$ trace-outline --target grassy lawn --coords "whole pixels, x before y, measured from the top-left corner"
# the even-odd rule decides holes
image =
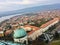
[[[52,45],[60,45],[60,40],[54,40],[56,41],[52,41],[51,44]]]

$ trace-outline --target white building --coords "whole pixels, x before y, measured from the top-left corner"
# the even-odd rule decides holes
[[[28,38],[32,38],[30,39],[34,40],[39,36],[41,35],[46,31],[52,26],[59,22],[59,18],[54,18],[54,19],[44,24],[39,28],[41,29],[35,30],[31,30],[33,31],[29,32]]]
[[[14,32],[13,36],[14,42],[18,42],[22,43],[26,42],[24,43],[28,44],[28,39],[26,31],[24,29],[20,28],[21,29],[14,30]]]

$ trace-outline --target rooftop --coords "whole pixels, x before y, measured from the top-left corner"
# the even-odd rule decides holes
[[[54,22],[59,20],[59,18],[54,18],[54,19],[46,23],[41,26],[40,27],[40,28],[44,28],[53,23]]]
[[[36,31],[40,29],[39,27],[29,25],[25,25],[24,28],[29,27],[33,29],[27,34],[29,35]]]
[[[15,38],[19,38],[27,35],[26,31],[22,28],[14,30],[13,38],[14,37]]]

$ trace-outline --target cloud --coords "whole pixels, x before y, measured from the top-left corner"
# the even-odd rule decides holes
[[[8,11],[17,9],[21,9],[34,6],[39,5],[46,5],[51,4],[60,3],[60,1],[58,0],[0,0],[0,11]]]
[[[38,3],[42,4],[53,3],[60,2],[60,1],[56,0],[0,0],[0,4],[16,4],[25,5],[34,4],[38,4]]]
[[[31,4],[42,3],[46,1],[48,0],[43,1],[45,0],[19,0],[21,1],[17,0],[13,1],[15,0],[5,0],[7,1],[0,2],[0,4],[17,4],[26,5]]]
[[[6,1],[3,0],[1,1],[0,2],[0,11],[8,11],[12,10],[21,9],[25,8],[30,7],[36,3],[37,2],[35,2],[31,0],[4,0]]]

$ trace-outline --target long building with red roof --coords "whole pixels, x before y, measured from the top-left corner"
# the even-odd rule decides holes
[[[49,21],[49,22],[46,23],[39,27],[42,28],[43,28],[43,32],[50,28],[52,26],[59,22],[59,18],[54,18],[54,19]]]
[[[30,27],[26,29],[27,31],[27,29],[32,28],[32,30],[28,33],[28,37],[31,38],[33,39],[31,40],[35,40],[38,36],[43,35],[41,34],[49,29],[49,27],[50,27],[54,25],[59,22],[59,18],[53,18],[55,19],[51,20],[48,22],[44,24],[39,28],[34,26],[26,25],[25,28],[28,27]],[[34,30],[33,31],[33,29],[34,29]]]

